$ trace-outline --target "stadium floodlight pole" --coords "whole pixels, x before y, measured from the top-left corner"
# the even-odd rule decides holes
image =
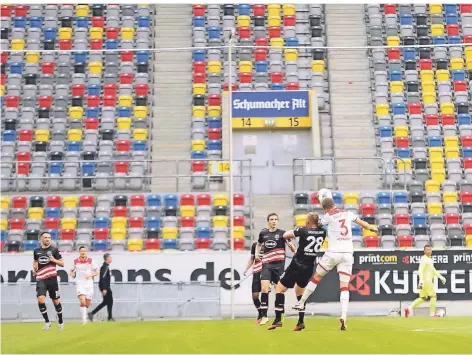
[[[234,272],[234,237],[233,235],[234,219],[233,186],[233,141],[232,118],[232,60],[233,38],[236,30],[233,28],[230,33],[228,42],[229,48],[228,59],[229,63],[228,76],[229,74],[228,87],[228,117],[229,137],[228,141],[229,147],[229,190],[230,212],[230,255],[231,289],[231,319],[235,319],[234,306],[235,301]]]

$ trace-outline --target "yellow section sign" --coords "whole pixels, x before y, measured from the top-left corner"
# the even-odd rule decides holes
[[[229,161],[209,161],[209,167],[208,171],[209,171],[211,175],[222,175],[229,174],[230,170],[230,166]]]
[[[232,129],[262,129],[285,128],[311,128],[311,118],[307,117],[299,117],[265,118],[256,118],[253,117],[249,118],[232,118]]]

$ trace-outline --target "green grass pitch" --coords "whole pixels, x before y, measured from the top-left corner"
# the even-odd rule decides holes
[[[301,332],[292,332],[297,319],[285,318],[284,327],[271,331],[247,319],[212,321],[168,321],[146,322],[93,322],[84,326],[79,323],[66,323],[64,332],[59,332],[55,323],[48,332],[41,331],[42,323],[14,323],[1,325],[1,352],[9,354],[30,353],[94,354],[105,353],[125,354],[130,353],[240,353],[244,354],[289,353],[337,353],[381,353],[390,354],[399,353],[414,354],[419,353],[439,354],[444,353],[453,354],[468,353],[472,351],[471,339],[472,329],[471,318],[463,317],[447,317],[439,319],[432,319],[424,317],[410,318],[365,318],[349,317],[347,332],[340,332],[337,317],[307,317],[306,322],[307,329]]]

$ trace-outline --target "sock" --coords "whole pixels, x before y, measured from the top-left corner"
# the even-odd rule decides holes
[[[50,322],[48,316],[47,312],[47,308],[45,304],[43,303],[39,303],[38,306],[41,313],[43,317],[45,322],[48,323]]]
[[[60,302],[58,305],[54,304],[54,308],[55,307],[58,319],[58,323],[61,324],[63,323],[62,306]]]
[[[348,308],[349,300],[350,295],[347,287],[345,288],[341,288],[340,296],[341,308],[341,318],[344,320],[346,320]]]
[[[424,302],[424,299],[420,297],[418,298],[408,307],[410,311],[414,309]]]
[[[268,307],[268,302],[269,296],[268,298],[268,293],[261,293],[261,304],[260,308],[261,310],[261,314],[263,317],[267,317]]]
[[[82,318],[82,322],[83,321],[85,322],[87,319],[87,307],[84,306],[83,308],[81,305],[80,310]]]
[[[284,313],[284,311],[285,295],[282,293],[277,293],[275,296],[275,315],[276,313],[275,321],[281,321]]]
[[[304,321],[305,311],[299,311],[299,315],[298,324],[304,323]],[[297,296],[297,300],[300,301],[302,297],[303,296]]]
[[[258,311],[259,315],[261,314],[261,310],[260,309],[261,303],[258,297],[253,296],[252,298],[253,300],[254,305]]]
[[[437,299],[435,298],[431,298],[430,301],[429,307],[430,311],[430,315],[433,316],[436,314],[436,307]]]
[[[301,297],[301,301],[305,304],[307,300],[311,294],[315,291],[318,284],[318,281],[313,278],[311,280],[305,288],[303,296]]]

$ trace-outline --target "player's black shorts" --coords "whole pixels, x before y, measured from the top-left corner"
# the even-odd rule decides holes
[[[261,272],[259,272],[253,274],[252,285],[252,293],[257,293],[261,292]]]
[[[280,278],[284,271],[284,264],[286,264],[282,261],[283,262],[275,262],[264,264],[263,263],[261,275],[261,280],[270,280],[272,283],[277,284]]]
[[[297,284],[301,288],[305,288],[311,278],[313,274],[314,264],[310,267],[303,267],[292,261],[289,266],[285,271],[280,280],[281,284],[287,288],[293,288]]]
[[[54,300],[60,298],[58,291],[59,289],[57,277],[50,277],[50,278],[43,280],[37,280],[36,288],[37,296],[37,297],[42,296],[46,296],[48,292],[49,293],[49,297]]]

